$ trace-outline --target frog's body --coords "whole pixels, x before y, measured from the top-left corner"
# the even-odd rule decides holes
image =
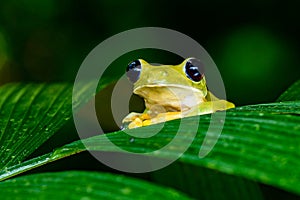
[[[212,113],[219,110],[225,110],[234,107],[234,104],[225,100],[220,100],[207,90],[206,81],[202,69],[201,70],[202,64],[199,60],[192,58],[185,59],[185,61],[178,65],[166,65],[154,66],[149,64],[145,61],[140,59],[129,64],[127,71],[127,75],[134,84],[133,92],[138,95],[144,98],[146,110],[142,113],[131,113],[123,119],[123,124],[128,124],[128,128],[133,128],[162,122],[183,117]]]

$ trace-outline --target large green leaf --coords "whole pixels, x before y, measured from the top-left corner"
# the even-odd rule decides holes
[[[228,111],[223,131],[216,145],[210,154],[204,158],[198,158],[199,148],[203,141],[208,126],[210,122],[210,115],[201,116],[201,121],[196,138],[191,146],[185,154],[180,158],[179,162],[195,166],[207,168],[257,181],[279,187],[300,194],[300,175],[299,171],[300,163],[297,159],[299,157],[300,123],[299,113],[300,101],[285,102],[247,106],[241,107]],[[107,137],[118,146],[129,151],[146,152],[156,150],[157,147],[162,146],[172,140],[180,122],[179,119],[165,123],[164,129],[156,136],[148,139],[136,138],[134,139],[121,131],[89,138],[83,141],[86,146],[83,145],[82,141],[77,141],[57,149],[53,152],[10,167],[0,172],[0,180],[6,179],[15,175],[36,167],[86,150],[109,151],[118,151],[105,139]],[[180,146],[175,148],[165,149],[154,156],[161,158],[170,158],[181,151]],[[131,130],[136,133],[143,133],[143,131],[151,129],[155,130],[158,125]],[[192,125],[195,123],[195,117],[187,118],[186,123]],[[294,87],[293,95],[299,92],[299,87]],[[212,131],[208,137],[215,138]],[[186,140],[188,136],[182,137],[182,143]],[[285,98],[289,99],[288,94]],[[216,123],[211,125],[218,126]],[[207,176],[211,176],[210,172]]]
[[[226,122],[222,133],[217,143],[210,154],[201,160],[198,156],[199,148],[199,144],[202,144],[206,131],[210,121],[210,115],[202,116],[201,121],[197,136],[188,151],[180,158],[180,162],[187,163],[208,168],[258,181],[285,189],[300,194],[300,163],[299,159],[300,141],[300,119],[299,115],[300,101],[286,102],[240,107],[227,112]],[[88,150],[115,151],[115,149],[103,138],[107,137],[118,146],[131,151],[137,150],[147,152],[157,149],[153,144],[164,144],[172,139],[178,127],[179,119],[166,123],[162,133],[154,137],[146,139],[137,138],[132,142],[131,137],[121,131],[105,135],[101,135],[85,139],[84,142]],[[64,146],[47,155],[33,159],[8,169],[0,176],[4,179],[8,177],[39,165],[57,160],[70,155],[87,150],[81,141],[77,141]],[[181,151],[180,147],[167,149],[156,154],[156,157],[165,158],[169,158]],[[187,119],[186,123],[194,124],[194,116]],[[140,128],[132,131],[141,132],[145,129]],[[154,130],[157,125],[151,126]],[[216,123],[211,125],[218,126]]]
[[[98,199],[122,199],[126,200],[137,199],[149,200],[158,199],[164,199],[168,200],[179,199],[189,199],[188,197],[174,190],[164,187],[158,186],[139,180],[118,175],[115,175],[104,173],[74,171],[67,171],[69,172],[49,173],[45,173],[25,176],[5,181],[0,183],[0,195],[2,200],[15,200],[40,199],[38,200],[47,199]]]
[[[208,115],[202,118],[197,136],[190,148],[180,159],[183,162],[206,167],[231,174],[242,176],[254,180],[280,187],[300,194],[300,163],[299,159],[300,145],[300,118],[298,114],[300,107],[300,100],[294,102],[276,103],[241,107],[227,112],[226,121],[221,135],[217,143],[210,154],[206,157],[202,159],[198,158],[199,145],[201,145],[210,121],[210,116]],[[130,137],[120,132],[114,133],[107,136],[119,146],[127,149],[133,151],[137,149],[147,152],[155,150],[154,144],[164,144],[173,138],[173,133],[177,131],[179,121],[177,120],[165,124],[164,134],[150,139],[135,139],[134,144],[130,141]],[[90,150],[101,150],[110,151],[115,150],[109,144],[103,143],[102,136],[97,136],[92,138],[86,139],[85,143]],[[157,157],[167,158],[171,157],[181,151],[181,147],[173,148],[161,152]],[[81,143],[64,146],[66,152],[70,148],[80,147]],[[192,116],[186,123],[193,125],[194,121]],[[134,131],[142,132],[143,128]],[[219,126],[216,124],[210,124],[210,126]]]

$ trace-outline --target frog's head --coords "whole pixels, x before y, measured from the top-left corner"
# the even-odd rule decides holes
[[[207,91],[206,83],[203,71],[203,64],[198,60],[194,58],[188,58],[178,65],[160,65],[158,66],[152,65],[141,59],[131,62],[127,68],[127,75],[130,81],[134,83],[134,87],[133,92],[138,95],[144,98],[146,103],[146,107],[150,107],[152,105],[161,105],[167,110],[177,110],[188,109],[204,101]]]

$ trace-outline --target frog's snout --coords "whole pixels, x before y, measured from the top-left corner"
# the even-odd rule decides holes
[[[165,83],[168,79],[169,73],[165,70],[153,70],[151,73],[147,74],[145,78],[146,78],[148,85],[149,84],[158,84]],[[159,77],[161,78],[156,78]]]

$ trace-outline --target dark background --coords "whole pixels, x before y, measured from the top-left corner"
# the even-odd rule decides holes
[[[278,2],[266,0],[262,1],[166,1],[90,1],[68,0],[64,1],[52,0],[20,0],[0,1],[0,84],[13,81],[68,81],[72,82],[81,63],[86,56],[94,47],[107,38],[123,31],[134,28],[148,26],[164,27],[179,31],[191,37],[201,44],[209,53],[217,65],[222,75],[225,85],[228,99],[239,105],[251,104],[274,101],[289,85],[299,78],[299,64],[298,53],[300,48],[298,39],[300,27],[299,18],[299,3],[295,1],[284,1]],[[178,64],[171,58],[160,56],[164,58],[156,61],[167,64]],[[128,65],[124,61],[124,68]]]

